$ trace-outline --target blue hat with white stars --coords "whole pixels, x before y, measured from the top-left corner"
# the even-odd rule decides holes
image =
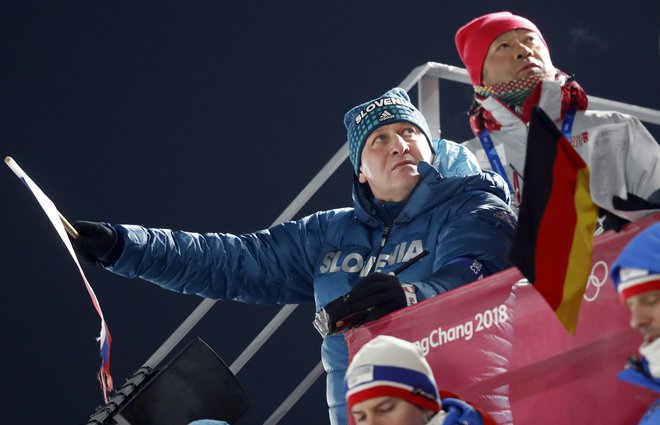
[[[367,138],[373,131],[382,126],[400,122],[410,122],[419,128],[425,136],[434,153],[430,131],[426,120],[419,110],[412,104],[406,91],[399,86],[388,91],[380,97],[354,107],[345,114],[344,123],[348,133],[349,157],[354,167],[355,174],[359,175],[361,153]]]

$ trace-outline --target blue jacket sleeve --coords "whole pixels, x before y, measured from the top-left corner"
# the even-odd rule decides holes
[[[462,400],[451,398],[442,398],[442,409],[448,413],[443,423],[445,425],[460,425],[464,424],[471,425],[483,425],[483,421],[479,412],[470,405]]]
[[[318,213],[296,221],[283,223],[266,230],[240,235],[213,233],[202,234],[164,229],[152,229],[131,225],[114,226],[124,239],[124,249],[115,264],[107,266],[108,270],[127,277],[138,277],[157,284],[164,288],[181,293],[194,294],[209,298],[255,303],[275,303],[280,304],[310,302],[314,300],[313,276],[314,263],[325,231],[323,216]]]
[[[409,282],[416,286],[418,299],[423,300],[495,273],[511,266],[508,254],[514,235],[517,221],[515,216],[507,205],[498,196],[486,191],[471,191],[460,195],[456,201],[459,206],[447,219],[447,223],[439,234],[437,243],[433,268],[434,272],[430,278],[420,282]]]

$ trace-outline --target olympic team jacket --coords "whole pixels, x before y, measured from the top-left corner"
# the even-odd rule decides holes
[[[401,282],[413,284],[420,301],[509,267],[508,253],[517,220],[508,206],[508,191],[503,180],[496,174],[475,170],[463,159],[451,169],[477,174],[465,176],[445,176],[427,162],[419,162],[420,181],[391,226],[386,226],[371,210],[370,205],[358,185],[354,189],[354,208],[343,208],[319,212],[295,221],[286,222],[261,231],[240,235],[216,233],[202,234],[162,229],[150,229],[133,225],[113,225],[124,242],[123,251],[116,262],[105,267],[125,277],[139,277],[173,291],[210,298],[250,303],[295,304],[314,301],[318,311],[334,299],[350,291],[360,277],[375,271],[388,273],[426,248],[431,253],[398,275]],[[332,424],[347,424],[347,417],[343,381],[348,362],[348,353],[343,334],[326,336],[322,345],[322,361],[327,374],[327,390]],[[460,156],[461,149],[442,150],[450,156],[439,158],[439,167],[445,167]],[[457,174],[449,170],[446,175]]]
[[[657,393],[660,393],[660,379],[651,376],[648,363],[644,357],[639,359],[631,358],[623,371],[616,376],[621,380],[639,386],[647,388]],[[655,425],[660,424],[660,399],[657,399],[645,413],[640,420],[639,425]]]
[[[620,210],[613,205],[613,195],[628,201],[628,192],[655,203],[660,203],[660,146],[636,117],[612,111],[576,110],[572,124],[563,112],[562,99],[566,105],[567,90],[562,90],[562,85],[567,81],[563,78],[559,80],[543,80],[538,104],[560,128],[564,125],[571,129],[569,141],[590,168],[590,183],[591,195],[596,205],[630,221],[640,218],[644,213]],[[526,122],[496,97],[491,96],[479,102],[491,119],[489,133],[496,151],[506,172],[509,182],[513,188],[513,208],[517,213],[522,188],[528,128]],[[478,137],[482,129],[473,128],[477,137],[464,143],[475,154],[481,167],[487,170],[493,169]],[[586,108],[586,95],[580,89]]]

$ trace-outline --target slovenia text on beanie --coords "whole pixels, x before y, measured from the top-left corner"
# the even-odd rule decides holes
[[[410,122],[419,128],[425,136],[433,152],[432,141],[429,128],[425,118],[417,108],[411,103],[408,95],[404,89],[398,87],[390,90],[378,98],[359,105],[345,113],[344,122],[348,134],[349,156],[357,176],[359,173],[361,153],[367,138],[373,131],[382,126],[400,122]]]

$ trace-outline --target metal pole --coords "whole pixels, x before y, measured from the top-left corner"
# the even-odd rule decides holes
[[[308,374],[294,390],[263,424],[266,425],[276,425],[300,398],[322,374],[324,370],[321,362],[319,362]]]

